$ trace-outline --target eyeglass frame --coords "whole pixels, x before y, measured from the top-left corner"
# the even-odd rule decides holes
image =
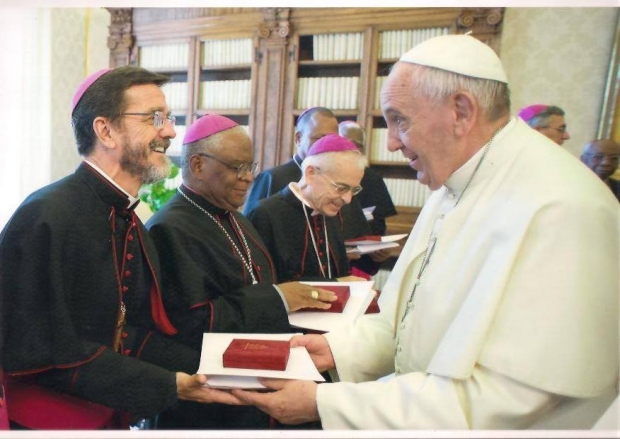
[[[241,179],[247,175],[250,174],[254,175],[256,171],[258,164],[257,162],[249,162],[243,163],[239,165],[234,165],[223,160],[217,157],[207,153],[199,152],[195,155],[203,156],[214,160],[228,167],[228,168],[237,172],[237,178]]]
[[[342,196],[346,194],[350,191],[353,197],[358,194],[364,189],[361,185],[353,186],[348,185],[344,183],[338,183],[333,180],[329,177],[318,167],[315,168],[319,171],[319,175],[321,175],[327,179],[337,193]]]
[[[119,116],[133,116],[131,115],[140,116],[151,116],[152,118],[154,127],[159,129],[163,127],[166,119],[170,122],[170,124],[174,127],[176,123],[176,117],[170,114],[166,114],[162,111],[157,110],[157,111],[147,113],[141,112],[134,112],[120,113]]]

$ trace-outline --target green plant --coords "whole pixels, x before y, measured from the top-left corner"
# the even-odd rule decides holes
[[[179,169],[180,168],[173,163],[171,166],[171,173],[167,178],[158,182],[144,185],[140,190],[140,199],[148,204],[150,208],[153,212],[156,212],[162,208],[174,195],[179,184],[178,181]]]

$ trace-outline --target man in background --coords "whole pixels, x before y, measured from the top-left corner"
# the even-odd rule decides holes
[[[301,163],[305,158],[310,147],[317,141],[326,135],[338,133],[338,121],[330,109],[323,107],[312,107],[307,109],[298,117],[295,128],[294,140],[296,147],[296,153],[289,162],[263,171],[255,178],[247,198],[243,211],[246,216],[256,207],[259,201],[280,191],[292,182],[298,182],[302,176]],[[371,234],[371,230],[364,214],[358,198],[354,196],[350,203],[343,206],[338,216],[339,226],[343,240]],[[358,274],[367,277],[377,272],[379,265],[368,255],[361,256],[350,253],[346,255]]]
[[[403,55],[390,72],[381,93],[381,108],[388,127],[388,150],[402,152],[420,180],[434,191],[421,213],[379,299],[381,313],[362,316],[352,324],[324,335],[307,335],[293,338],[292,346],[305,345],[319,371],[336,369],[341,382],[322,384],[306,381],[262,380],[274,392],[262,393],[234,390],[233,394],[287,423],[320,420],[325,429],[460,429],[590,428],[617,394],[618,368],[618,296],[620,277],[620,208],[610,191],[567,151],[530,129],[520,118],[510,118],[510,89],[499,56],[488,46],[471,36],[449,35],[428,39]],[[396,376],[387,380],[380,379],[392,373]]]
[[[121,428],[115,419],[125,413],[140,417],[152,417],[183,400],[236,403],[229,393],[207,388],[205,376],[192,375],[198,368],[200,352],[169,339],[178,331],[168,319],[161,299],[159,261],[153,244],[135,212],[140,185],[164,179],[171,169],[165,153],[174,135],[174,117],[170,115],[161,86],[169,78],[135,67],[99,70],[84,80],[77,89],[72,102],[72,123],[79,153],[84,159],[74,173],[31,194],[17,210],[0,235],[0,288],[3,306],[1,322],[4,345],[1,360],[8,382],[8,405],[12,428],[45,429],[76,429]]]
[[[593,171],[611,190],[620,202],[620,181],[610,177],[617,171],[620,157],[620,145],[612,140],[608,139],[598,139],[586,144],[581,155],[581,161]]]
[[[358,198],[363,209],[375,207],[372,213],[373,218],[369,223],[372,233],[376,235],[385,235],[386,231],[386,218],[397,214],[397,212],[389,192],[381,174],[370,167],[366,167],[361,183],[364,190],[358,194]],[[339,134],[353,142],[361,153],[365,155],[366,137],[364,130],[360,125],[353,121],[344,121],[339,124]]]
[[[536,104],[520,109],[517,115],[526,122],[531,127],[549,138],[559,145],[561,145],[567,140],[571,138],[567,130],[567,125],[565,119],[565,111],[559,107],[551,105]]]

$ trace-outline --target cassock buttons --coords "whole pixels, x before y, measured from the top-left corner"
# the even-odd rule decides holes
[[[125,277],[129,277],[131,275],[131,271],[130,270],[126,270],[125,273]]]
[[[127,292],[129,289],[129,287],[125,286],[122,287],[122,292]]]
[[[133,259],[133,255],[129,253],[129,254],[126,255],[126,259],[129,260]]]
[[[124,339],[126,339],[128,335],[128,333],[124,332],[122,332],[121,337]]]
[[[133,235],[129,235],[127,238],[128,241],[133,241],[134,239]]]
[[[124,350],[123,354],[127,356],[129,356],[131,354],[131,350],[129,349],[125,349],[127,350]]]

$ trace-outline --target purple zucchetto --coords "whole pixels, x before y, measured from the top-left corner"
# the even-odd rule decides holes
[[[306,156],[312,156],[328,152],[333,152],[354,151],[360,153],[356,145],[348,139],[337,134],[328,134],[315,142],[309,149]]]
[[[114,69],[109,68],[107,69],[103,69],[93,73],[90,75],[80,83],[72,99],[71,110],[72,114],[81,99],[84,94],[93,83],[97,81],[100,77]]]
[[[526,122],[530,121],[532,119],[545,110],[550,106],[541,104],[535,104],[523,108],[518,111],[518,116]]]
[[[188,144],[207,137],[222,131],[238,126],[238,123],[226,117],[216,114],[205,114],[194,122],[187,130],[183,140],[183,144]]]

